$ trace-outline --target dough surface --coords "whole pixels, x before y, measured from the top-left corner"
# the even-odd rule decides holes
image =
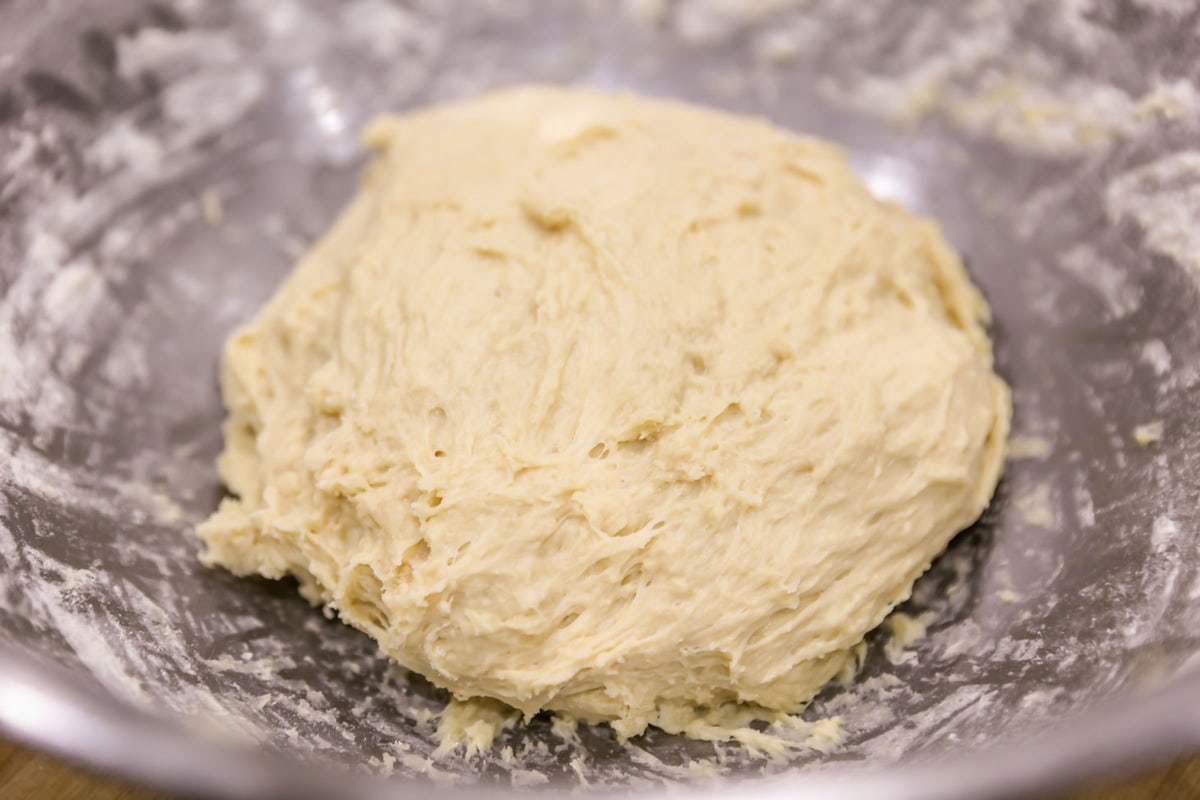
[[[613,724],[622,736],[654,724],[677,731],[691,709],[741,703],[794,712],[840,670],[853,646],[899,602],[952,537],[983,512],[1002,469],[1010,406],[1008,389],[993,371],[987,306],[934,224],[869,196],[837,148],[745,118],[677,103],[573,89],[526,87],[371,124],[365,138],[376,154],[355,199],[254,320],[230,339],[224,356],[223,389],[228,411],[220,473],[233,494],[201,529],[206,561],[241,574],[296,575],[308,600],[329,604],[402,664],[462,697],[494,697],[529,713],[546,707]]]

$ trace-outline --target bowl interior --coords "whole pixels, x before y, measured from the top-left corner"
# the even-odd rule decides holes
[[[1040,4],[809,0],[588,3],[482,2],[85,2],[67,8],[18,0],[1,10],[0,142],[0,439],[9,455],[0,466],[0,639],[67,667],[95,689],[153,713],[277,751],[398,776],[445,774],[465,781],[633,784],[728,773],[875,765],[996,745],[1112,698],[1167,681],[1200,651],[1200,505],[1197,500],[1200,230],[1200,164],[1195,12],[1171,3]],[[871,190],[939,219],[993,305],[999,369],[1015,389],[1014,452],[996,499],[981,522],[958,537],[901,610],[926,624],[927,635],[904,648],[878,630],[855,682],[825,690],[804,718],[841,717],[844,742],[830,754],[800,749],[782,763],[731,746],[688,742],[653,731],[623,749],[603,726],[563,738],[545,718],[503,734],[494,751],[427,764],[443,694],[379,656],[372,641],[305,605],[290,582],[246,581],[198,566],[192,528],[214,508],[221,491],[213,464],[220,445],[216,366],[224,336],[253,313],[352,192],[360,163],[356,132],[370,116],[523,81],[569,82],[667,95],[758,115],[844,144]]]

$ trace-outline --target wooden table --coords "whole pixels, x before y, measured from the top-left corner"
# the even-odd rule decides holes
[[[132,787],[87,771],[0,739],[0,799],[14,800],[170,800],[167,795]],[[1113,787],[1081,791],[1057,798],[1042,798],[1038,800],[1197,800],[1200,796],[1200,756]]]

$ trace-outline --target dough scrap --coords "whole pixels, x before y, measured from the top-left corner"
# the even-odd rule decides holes
[[[1001,474],[1010,413],[1009,389],[993,371],[987,305],[935,225],[868,194],[838,148],[750,119],[678,103],[577,89],[524,87],[372,123],[364,138],[376,154],[357,196],[255,319],[229,340],[223,364],[226,447],[218,467],[233,496],[201,528],[205,563],[271,578],[296,575],[308,600],[329,605],[399,662],[462,697],[494,697],[528,714],[547,708],[612,725],[624,737],[654,725],[685,731],[690,711],[738,703],[795,712],[844,667],[852,648],[899,603],[951,538],[980,516]]]

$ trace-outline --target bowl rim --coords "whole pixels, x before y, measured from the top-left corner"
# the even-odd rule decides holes
[[[109,775],[166,791],[243,800],[285,797],[300,799],[336,796],[366,800],[425,796],[429,785],[409,779],[343,773],[257,748],[139,709],[84,683],[77,674],[0,639],[0,733],[27,745]],[[1109,698],[1021,740],[993,748],[978,748],[929,760],[865,769],[844,766],[690,787],[692,796],[783,798],[802,790],[807,800],[885,798],[895,800],[959,800],[966,797],[995,800],[1075,787],[1086,782],[1115,779],[1200,752],[1200,666],[1191,662],[1158,687]],[[439,788],[440,796],[468,798],[511,796],[512,791],[498,787],[465,784]],[[646,791],[645,797],[680,795],[678,786]]]

